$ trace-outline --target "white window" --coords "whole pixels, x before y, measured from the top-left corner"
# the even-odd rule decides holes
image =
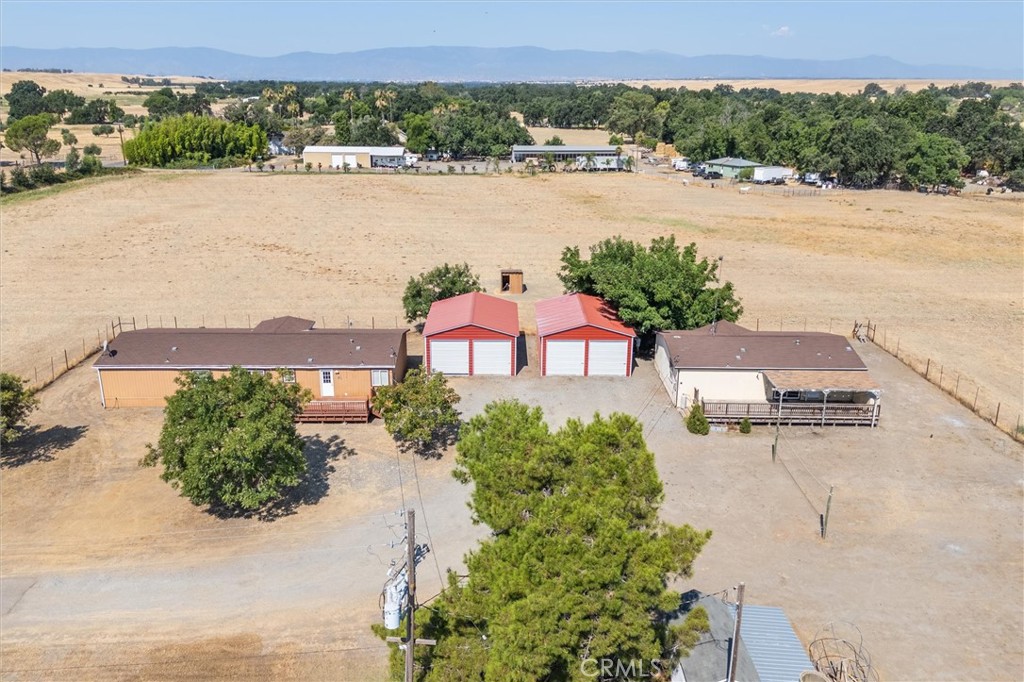
[[[321,376],[322,376],[321,380],[322,384],[332,384],[333,380],[333,370],[321,370]]]
[[[295,383],[296,379],[294,370],[290,369],[279,369],[280,377],[282,383]]]
[[[385,386],[390,384],[389,375],[389,370],[372,370],[371,379],[371,385],[375,387],[380,386]]]

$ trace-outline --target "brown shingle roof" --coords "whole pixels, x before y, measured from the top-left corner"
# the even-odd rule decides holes
[[[864,371],[813,371],[791,370],[764,371],[765,376],[775,389],[786,391],[819,391],[823,390],[846,391],[879,391],[881,387]]]
[[[152,329],[123,332],[109,343],[109,352],[101,355],[93,365],[98,368],[121,369],[127,368],[208,369],[227,368],[234,365],[257,369],[292,368],[393,368],[406,330],[333,329],[294,331],[296,318],[276,318],[287,322],[269,326],[283,331],[259,331],[264,323],[252,329]]]
[[[712,325],[693,330],[663,331],[658,334],[666,346],[672,366],[681,369],[830,370],[866,370],[866,366],[846,338],[839,335],[816,332],[756,332],[725,321],[717,323],[717,333],[712,333]]]

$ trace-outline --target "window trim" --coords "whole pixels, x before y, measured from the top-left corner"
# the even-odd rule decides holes
[[[371,387],[389,386],[391,383],[390,370],[384,369],[371,369]],[[383,382],[378,383],[376,380],[377,373],[383,373]]]

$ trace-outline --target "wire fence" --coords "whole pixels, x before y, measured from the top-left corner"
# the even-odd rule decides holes
[[[867,320],[862,327],[864,337],[872,343],[897,359],[970,410],[1019,442],[1024,441],[1024,416],[1019,411],[1014,416],[1012,406],[1006,405],[988,389],[960,370],[935,360],[929,356],[913,352],[902,346],[900,338],[894,334],[890,336],[887,329]],[[855,322],[855,330],[861,323]]]

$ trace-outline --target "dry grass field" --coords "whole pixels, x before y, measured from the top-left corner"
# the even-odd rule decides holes
[[[236,172],[155,172],[82,184],[43,198],[15,197],[2,205],[2,366],[31,377],[67,347],[71,353],[115,315],[143,324],[218,325],[242,325],[268,314],[311,315],[329,325],[403,324],[400,299],[407,278],[444,261],[468,261],[482,276],[485,287],[495,288],[500,267],[523,267],[528,288],[523,303],[562,293],[556,276],[561,250],[568,245],[587,246],[615,233],[644,242],[670,233],[683,243],[696,241],[703,256],[724,256],[723,276],[736,284],[746,310],[742,321],[752,326],[849,330],[854,319],[871,319],[888,342],[942,367],[947,383],[957,371],[980,382],[982,402],[1002,403],[1003,421],[1022,412],[1022,296],[1024,203],[1016,195],[947,197],[890,192],[844,192],[804,198],[740,193],[733,187],[682,186],[673,176],[577,174],[528,177],[320,175]],[[533,325],[531,305],[522,306],[525,327]]]
[[[0,203],[0,367],[27,375],[117,316],[144,324],[234,326],[280,314],[309,315],[325,326],[403,324],[400,297],[407,278],[441,262],[468,261],[493,292],[501,267],[523,267],[528,291],[518,298],[523,328],[534,330],[532,302],[562,292],[556,276],[561,249],[617,234],[645,242],[668,233],[723,261],[724,277],[736,283],[749,326],[848,330],[853,319],[871,318],[908,348],[975,377],[1015,411],[1021,409],[1023,204],[1017,195],[945,197],[889,192],[846,192],[800,197],[740,193],[732,186],[681,185],[676,175],[579,174],[475,176],[381,175],[164,171],[86,181],[37,196],[17,195]],[[309,500],[273,523],[217,519],[190,505],[137,460],[160,431],[159,409],[102,411],[92,369],[83,365],[44,390],[30,456],[5,460],[0,480],[2,679],[131,680],[217,679],[382,680],[383,648],[365,626],[379,617],[376,591],[394,551],[392,513],[409,499],[429,522],[433,550],[420,574],[423,594],[431,596],[486,529],[470,526],[465,489],[450,478],[451,456],[425,462],[399,457],[381,424],[301,427],[317,474],[308,486]],[[699,560],[692,585],[711,591],[746,579],[754,602],[783,605],[806,642],[827,619],[855,621],[886,679],[1020,679],[1020,448],[872,346],[858,347],[886,390],[881,429],[786,430],[784,457],[802,457],[811,473],[839,489],[828,544],[817,540],[811,479],[769,463],[770,433],[689,436],[672,410],[648,361],[628,383],[610,381],[600,389],[567,380],[555,391],[534,376],[507,382],[455,381],[468,416],[499,394],[537,401],[554,420],[615,409],[638,414],[666,485],[665,519],[714,528],[715,538]],[[423,348],[414,334],[409,352]]]

